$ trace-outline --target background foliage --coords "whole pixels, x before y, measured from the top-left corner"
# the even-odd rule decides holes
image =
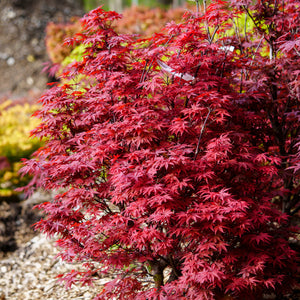
[[[118,12],[122,11],[124,8],[132,6],[138,6],[159,7],[166,7],[172,5],[175,7],[177,7],[185,4],[186,0],[174,0],[176,1],[168,0],[115,0],[111,1],[105,0],[84,0],[84,6],[87,11],[89,11],[101,5],[105,5],[102,7],[107,10],[116,10],[116,8]]]
[[[144,6],[133,6],[125,9],[122,13],[124,17],[116,23],[114,24],[116,32],[131,34],[137,34],[141,37],[148,37],[155,33],[160,31],[168,22],[173,21],[177,23],[181,21],[185,12],[195,10],[194,4],[189,6],[170,9],[161,8],[159,7],[151,8]],[[48,55],[53,65],[52,70],[53,75],[60,69],[59,66],[64,61],[64,65],[73,59],[69,59],[74,56],[78,57],[79,51],[79,47],[71,56],[70,54],[79,43],[77,42],[71,45],[69,43],[67,46],[64,42],[75,34],[81,32],[82,30],[81,26],[78,20],[73,19],[72,22],[65,24],[59,24],[49,23],[46,29],[47,34],[46,41]]]
[[[0,104],[0,197],[8,197],[16,194],[13,189],[27,184],[29,180],[28,176],[21,178],[18,172],[21,167],[21,160],[24,158],[29,158],[34,151],[41,147],[42,143],[38,138],[28,138],[31,130],[32,130],[41,122],[36,118],[32,118],[31,115],[40,107],[37,105],[25,99],[18,101],[5,100],[3,98]]]

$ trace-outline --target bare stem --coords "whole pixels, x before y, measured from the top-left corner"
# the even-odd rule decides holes
[[[217,25],[214,30],[210,38],[209,44],[210,42],[210,45],[213,41],[218,29],[219,29],[219,25]]]
[[[211,108],[208,108],[208,113],[206,117],[202,127],[201,130],[198,141],[197,146],[195,153],[194,161],[195,160],[196,160],[198,153],[199,153],[199,149],[202,136],[206,126],[206,124],[208,120],[208,118],[212,110]]]
[[[199,15],[199,0],[195,0],[196,2],[196,16],[198,19]],[[205,1],[204,0],[204,2],[205,2]]]
[[[143,81],[145,72],[147,67],[148,61],[149,60],[146,60],[145,65],[143,69],[143,71],[140,79],[140,83],[144,82]]]
[[[253,56],[252,60],[253,59],[250,65],[251,66],[252,66],[254,59],[258,50],[261,45],[262,42],[265,37],[263,36],[259,42],[254,52]]]
[[[207,9],[206,4],[206,0],[203,0],[204,12],[205,14]],[[197,0],[197,2],[198,2],[198,1]]]
[[[247,20],[248,22],[247,18],[248,20],[248,15],[249,14],[245,13],[245,21],[244,28],[245,40],[248,41],[247,32]]]

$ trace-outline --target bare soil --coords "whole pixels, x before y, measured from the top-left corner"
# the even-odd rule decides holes
[[[27,92],[31,90],[38,91],[44,90],[49,79],[47,74],[42,72],[45,62],[50,61],[46,54],[45,43],[45,29],[48,22],[64,23],[68,21],[71,16],[83,16],[82,0],[0,0],[0,68],[1,72],[0,89],[0,95],[9,95],[13,98],[21,96],[25,96]]]

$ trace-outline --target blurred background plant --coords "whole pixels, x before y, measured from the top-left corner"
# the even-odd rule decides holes
[[[85,10],[88,11],[97,7],[101,5],[103,5],[104,9],[109,10],[115,10],[119,12],[123,11],[124,8],[127,8],[131,6],[136,6],[159,7],[167,7],[169,8],[171,6],[176,7],[184,5],[187,1],[183,0],[85,0],[83,1]],[[198,1],[202,3],[202,0]]]
[[[177,23],[181,21],[183,16],[187,9],[194,9],[194,6],[190,7],[181,7],[171,8],[167,9],[164,7],[157,6],[149,9],[149,7],[145,6],[131,6],[130,8],[126,8],[123,12],[123,18],[117,22],[116,26],[116,30],[120,33],[133,33],[138,34],[143,37],[151,36],[153,34],[160,31],[168,22],[173,21]]]
[[[78,23],[78,18],[70,18],[70,22],[66,24],[59,24],[52,22],[48,23],[46,30],[46,47],[48,55],[53,64],[61,64],[66,57],[69,56],[73,48],[64,46],[63,44],[65,39],[73,36],[77,33],[81,31],[81,27],[79,21]],[[73,46],[76,47],[76,45]]]
[[[5,98],[0,101],[0,199],[13,199],[17,198],[17,192],[13,191],[16,188],[27,184],[30,178],[27,176],[21,178],[18,173],[22,163],[21,162],[23,158],[29,158],[33,152],[37,150],[43,143],[43,142],[36,138],[29,138],[30,131],[39,124],[39,120],[30,116],[40,107],[32,100],[25,98],[17,101],[13,101]]]

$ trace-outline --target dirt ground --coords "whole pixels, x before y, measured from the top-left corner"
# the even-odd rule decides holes
[[[41,73],[44,67],[43,64],[49,60],[46,53],[45,44],[45,26],[51,21],[58,23],[67,22],[71,16],[81,16],[85,13],[82,8],[82,1],[78,0],[0,0],[0,68],[1,72],[0,87],[0,95],[10,95],[13,99],[21,96],[25,96],[28,91],[41,91],[45,89],[48,78],[47,74]]]
[[[103,284],[111,280],[112,276],[103,277],[99,274],[95,279],[93,288],[86,286],[74,286],[67,290],[64,285],[57,280],[57,276],[62,273],[66,273],[72,270],[82,270],[82,264],[69,264],[56,257],[59,251],[55,246],[55,239],[49,239],[45,235],[33,231],[31,225],[43,216],[37,211],[32,211],[32,207],[37,204],[51,199],[54,196],[50,193],[36,192],[33,196],[26,200],[19,202],[2,201],[0,204],[0,300],[38,300],[46,298],[49,300],[56,300],[60,299],[69,300],[73,299],[80,300],[91,300],[102,290]]]

